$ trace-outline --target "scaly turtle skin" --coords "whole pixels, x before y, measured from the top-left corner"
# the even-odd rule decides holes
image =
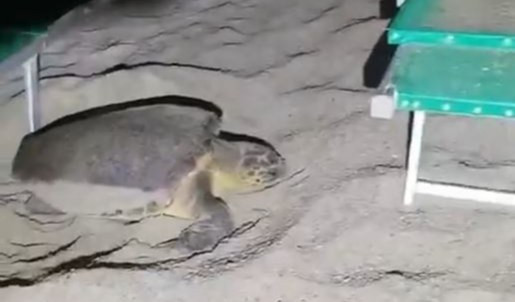
[[[39,202],[27,204],[32,206],[28,210],[35,214],[60,214],[67,213],[121,219],[140,220],[150,216],[162,215],[197,220],[181,233],[179,240],[185,246],[194,250],[206,248],[234,229],[229,209],[223,200],[229,193],[255,191],[276,182],[285,175],[286,167],[284,159],[268,145],[247,141],[229,141],[221,138],[218,131],[222,118],[215,113],[198,107],[158,103],[110,111],[69,121],[59,120],[40,130],[23,138],[13,162],[12,175],[18,184],[33,192]],[[174,96],[168,98],[173,102]]]

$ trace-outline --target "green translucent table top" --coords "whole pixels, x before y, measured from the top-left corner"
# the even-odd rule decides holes
[[[406,0],[389,28],[388,37],[390,43],[395,44],[420,43],[438,45],[453,45],[476,46],[515,49],[515,0]]]
[[[399,110],[421,110],[446,114],[499,117],[508,118],[515,116],[515,52],[508,50],[456,47],[449,47],[422,45],[404,45],[399,47],[393,62],[392,79],[398,93],[397,106]]]

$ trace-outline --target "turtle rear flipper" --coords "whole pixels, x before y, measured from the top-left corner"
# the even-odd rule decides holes
[[[58,216],[65,215],[66,213],[54,207],[37,196],[37,195],[34,194],[30,196],[30,198],[24,203],[25,209],[26,211],[32,215],[43,215]]]

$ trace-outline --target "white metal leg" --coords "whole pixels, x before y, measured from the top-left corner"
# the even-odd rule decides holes
[[[400,7],[405,1],[406,0],[396,0],[397,6]]]
[[[24,63],[24,73],[25,85],[27,101],[27,109],[30,132],[37,130],[41,125],[41,108],[39,98],[39,64],[38,60],[39,58],[38,53]]]
[[[414,195],[416,192],[416,188],[418,177],[418,172],[420,159],[422,140],[424,123],[425,121],[425,112],[419,111],[415,111],[413,121],[412,127],[411,140],[409,148],[408,167],[405,185],[404,201],[404,205],[411,205],[413,202]]]

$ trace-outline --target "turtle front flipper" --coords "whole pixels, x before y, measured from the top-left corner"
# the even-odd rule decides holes
[[[197,220],[181,232],[178,239],[178,248],[190,251],[198,251],[208,249],[213,247],[224,237],[231,233],[234,229],[234,225],[229,208],[223,200],[213,195],[211,189],[212,175],[209,171],[203,170],[195,170],[188,175],[182,182],[180,186],[177,190],[172,203],[164,212],[165,215],[180,218]]]
[[[208,199],[203,201],[206,203],[208,213],[206,218],[200,220],[192,224],[181,232],[178,238],[178,247],[181,249],[186,249],[189,251],[201,251],[214,248],[223,238],[231,234],[235,228],[231,213],[224,201],[211,195]]]

